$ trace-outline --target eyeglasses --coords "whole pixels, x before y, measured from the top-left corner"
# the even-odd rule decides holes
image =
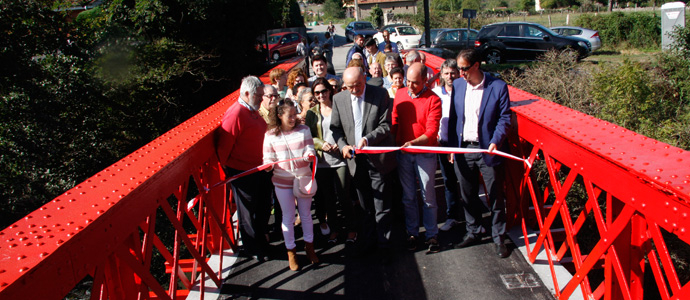
[[[269,98],[278,98],[279,96],[279,94],[264,94],[264,97]]]
[[[330,91],[326,89],[322,90],[316,91],[313,92],[315,96],[316,95],[324,94]]]

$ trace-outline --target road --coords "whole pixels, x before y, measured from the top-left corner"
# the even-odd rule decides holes
[[[336,24],[336,30],[334,39],[335,43],[334,46],[333,65],[337,76],[342,76],[342,73],[346,67],[345,63],[346,61],[346,55],[348,51],[353,44],[353,42],[347,43],[345,37],[345,31],[340,24]],[[326,40],[324,34],[326,33],[327,25],[318,25],[316,26],[307,26],[307,34],[313,39],[313,35],[317,35],[320,41]]]

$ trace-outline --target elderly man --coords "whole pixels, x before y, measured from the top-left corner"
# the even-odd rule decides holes
[[[511,120],[510,103],[507,83],[480,70],[481,54],[473,49],[465,49],[458,54],[457,61],[462,77],[454,81],[451,97],[453,102],[451,106],[448,129],[449,146],[479,149],[487,149],[489,154],[476,153],[458,154],[450,157],[454,162],[455,171],[459,181],[465,216],[467,233],[457,247],[467,247],[479,241],[483,230],[481,224],[483,204],[478,195],[479,189],[479,175],[481,172],[487,192],[488,201],[491,205],[492,225],[491,231],[497,255],[503,259],[511,254],[504,243],[506,224],[505,201],[503,189],[503,157],[491,155],[491,152],[499,149],[507,153],[508,145],[506,138]]]
[[[393,137],[390,133],[390,113],[392,102],[385,90],[381,88],[365,84],[365,75],[361,69],[356,67],[346,68],[343,74],[343,80],[346,90],[335,95],[333,102],[332,118],[330,127],[334,138],[347,161],[349,171],[352,176],[360,204],[364,212],[364,219],[361,225],[360,251],[365,251],[377,240],[381,259],[385,264],[390,257],[391,218],[390,213],[391,206],[390,173],[396,166],[395,155],[390,153],[380,154],[365,154],[353,155],[355,149],[360,149],[366,146],[392,146],[394,142]]]
[[[263,98],[258,111],[267,124],[270,122],[269,114],[272,109],[274,109],[280,99],[280,96],[276,88],[272,85],[264,85],[263,92]]]
[[[263,137],[267,127],[266,123],[258,112],[264,92],[264,85],[257,77],[249,76],[242,80],[239,99],[228,109],[222,119],[221,127],[218,132],[217,149],[219,160],[223,165],[227,176],[233,176],[258,166],[263,163]],[[239,178],[231,182],[231,187],[238,206],[239,227],[245,253],[261,260],[268,259],[269,244],[265,237],[267,223],[270,215],[271,191],[270,173],[264,172],[258,172]]]
[[[396,145],[404,147],[411,146],[436,146],[442,105],[440,98],[425,86],[427,79],[424,65],[420,63],[414,63],[409,67],[407,77],[407,87],[400,89],[396,92],[392,114],[392,132],[396,140]],[[429,253],[434,253],[440,251],[440,246],[438,242],[437,211],[436,195],[434,181],[435,177],[437,156],[432,153],[409,154],[400,151],[397,156],[399,165],[398,172],[402,188],[402,201],[404,208],[406,229],[408,234],[408,249],[412,251],[416,250],[419,233],[419,218],[418,204],[416,200],[418,181],[423,203],[423,223],[426,230],[425,238]]]
[[[453,81],[459,77],[459,72],[456,59],[448,59],[442,63],[440,70],[440,84],[432,89],[435,94],[439,96],[442,102],[442,114],[439,131],[438,140],[440,145],[446,147],[448,144],[448,120],[452,101],[451,96],[453,89]],[[457,199],[459,199],[459,191],[458,181],[454,171],[453,165],[448,161],[446,154],[439,154],[438,157],[445,188],[446,212],[446,221],[440,228],[441,231],[447,231],[457,224],[459,220],[464,219],[459,214]]]
[[[378,48],[380,52],[385,52],[385,49],[386,45],[389,45],[391,49],[391,53],[392,52],[400,54],[397,44],[391,42],[390,39],[390,34],[388,31],[384,30],[382,34],[384,41],[379,44]]]
[[[321,55],[314,55],[312,58],[312,69],[315,75],[314,75],[308,79],[308,86],[312,87],[311,86],[314,81],[318,78],[325,78],[326,80],[335,79],[340,81],[340,77],[327,73],[327,62],[325,56]]]
[[[375,86],[382,87],[384,82],[383,79],[382,74],[382,70],[381,66],[378,62],[374,62],[370,65],[369,72],[371,76],[371,77],[367,82],[367,84]]]

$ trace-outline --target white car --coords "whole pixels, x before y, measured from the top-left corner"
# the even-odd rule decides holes
[[[384,30],[390,32],[390,41],[397,44],[399,50],[409,49],[417,47],[421,38],[421,34],[413,27],[408,25],[398,25],[387,25],[382,28],[378,33],[374,35],[374,39],[376,39],[377,44],[383,42],[383,37],[382,33]]]
[[[579,37],[588,40],[591,44],[591,52],[595,51],[601,47],[601,40],[598,31],[579,27],[569,26],[562,26],[556,27],[549,28],[559,34],[564,36],[568,36]]]

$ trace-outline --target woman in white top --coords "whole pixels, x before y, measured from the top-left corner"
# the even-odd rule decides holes
[[[290,99],[280,101],[272,113],[269,129],[265,134],[263,148],[263,160],[264,164],[295,158],[304,158],[299,160],[274,164],[272,181],[275,188],[275,193],[282,211],[282,231],[288,255],[290,269],[295,271],[299,269],[296,257],[296,247],[294,234],[295,200],[301,220],[306,253],[312,263],[318,263],[318,258],[314,252],[313,239],[313,224],[311,214],[311,198],[303,198],[295,197],[293,190],[293,182],[296,176],[311,176],[310,162],[316,155],[309,127],[300,124],[297,118],[297,112],[294,104]]]

